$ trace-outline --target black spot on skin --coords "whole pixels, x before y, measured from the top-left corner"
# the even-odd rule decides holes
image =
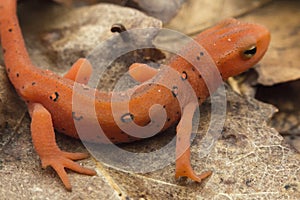
[[[7,53],[6,52],[6,49],[3,49],[3,54]]]
[[[166,105],[164,105],[163,108],[166,108]]]
[[[188,75],[187,75],[186,71],[183,71],[181,77],[181,78],[183,81],[188,79]]]
[[[200,73],[199,76],[200,80],[202,77]]]
[[[56,102],[57,101],[59,97],[59,93],[58,92],[54,92],[49,98],[53,101]]]
[[[10,73],[10,68],[9,69],[8,67],[7,72]]]
[[[177,97],[178,93],[178,87],[177,86],[173,86],[172,91],[172,95],[175,97]]]
[[[12,29],[11,28],[7,31],[12,32]]]
[[[192,71],[195,71],[195,69],[196,68],[192,67]]]
[[[19,73],[16,73],[16,77],[19,77]]]
[[[32,86],[36,84],[36,82],[32,82]]]
[[[74,120],[79,121],[83,119],[83,116],[78,116],[80,117],[76,116],[76,113],[74,112],[72,112],[72,116]]]
[[[199,102],[201,99],[201,97],[198,97]]]
[[[198,57],[197,55],[197,60],[200,60],[203,55],[204,57],[204,53],[202,52],[201,52],[200,52]]]
[[[181,113],[178,111],[175,113],[178,115]]]
[[[23,89],[26,87],[22,86],[22,90]]]
[[[167,119],[168,123],[171,119],[169,118]]]
[[[222,73],[220,71],[220,76],[223,77]]]
[[[130,113],[126,113],[121,116],[121,121],[124,123],[128,123],[134,120],[134,115]]]

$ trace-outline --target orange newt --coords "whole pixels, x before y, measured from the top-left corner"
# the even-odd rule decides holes
[[[89,117],[85,112],[75,113],[72,109],[72,98],[73,94],[80,96],[79,101],[83,106],[91,102],[95,103],[95,110],[98,121],[107,138],[100,137],[87,132],[83,139],[88,141],[104,143],[108,137],[113,143],[123,143],[140,139],[124,133],[117,124],[125,123],[135,123],[139,125],[147,125],[150,121],[148,110],[155,104],[163,105],[168,119],[163,126],[163,130],[178,122],[176,146],[176,177],[186,176],[195,181],[199,182],[212,174],[210,171],[197,175],[193,170],[190,163],[190,143],[192,119],[196,108],[209,96],[209,92],[201,75],[192,65],[180,56],[175,56],[168,64],[172,70],[177,70],[179,81],[174,82],[174,91],[157,84],[148,84],[134,94],[129,102],[130,113],[117,113],[121,116],[118,120],[113,118],[111,103],[112,93],[101,92],[87,86],[87,80],[91,73],[91,65],[84,59],[79,59],[65,76],[61,77],[47,70],[39,69],[32,64],[25,46],[16,15],[16,0],[0,0],[0,27],[1,41],[7,73],[18,94],[26,101],[31,118],[31,131],[34,147],[41,160],[43,168],[50,166],[56,171],[67,189],[71,191],[71,185],[64,168],[68,168],[79,173],[90,175],[95,175],[96,171],[85,168],[74,162],[76,160],[87,158],[85,153],[69,153],[60,150],[55,141],[54,129],[75,138],[79,137],[74,124],[74,120],[86,125],[90,124]],[[215,63],[223,80],[231,76],[238,75],[257,63],[263,56],[267,50],[270,39],[270,34],[266,28],[257,24],[243,23],[233,19],[228,19],[203,32],[196,37],[195,41],[202,45],[210,55]],[[171,77],[167,70],[156,70],[144,64],[133,64],[130,68],[130,75],[138,81],[143,82],[153,79],[165,80],[171,82],[176,79]],[[183,104],[179,105],[177,98],[184,94],[181,85],[189,82],[198,98],[196,103],[188,94],[184,98]],[[190,57],[194,57],[196,62],[200,60],[200,56],[207,56],[202,52],[196,52],[187,46],[182,53]],[[84,93],[77,94],[80,90],[73,90],[75,82],[80,83],[81,91],[87,90],[95,92],[95,96]],[[76,79],[79,69],[85,71]],[[116,103],[121,106],[126,103],[121,101]]]

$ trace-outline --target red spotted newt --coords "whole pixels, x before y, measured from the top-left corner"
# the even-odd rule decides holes
[[[154,104],[162,105],[166,112],[167,118],[162,130],[164,130],[177,122],[176,157],[175,177],[188,177],[193,180],[199,182],[212,174],[210,170],[198,176],[193,170],[190,163],[190,141],[192,125],[192,118],[197,107],[209,96],[209,92],[201,73],[181,56],[176,56],[168,63],[169,69],[178,72],[179,79],[170,77],[168,70],[156,70],[144,64],[133,64],[129,69],[132,77],[141,82],[146,82],[155,78],[161,80],[174,81],[174,87],[170,89],[154,83],[148,84],[134,94],[129,102],[116,102],[120,105],[129,104],[130,113],[118,113],[121,118],[115,119],[112,113],[111,101],[112,93],[101,92],[86,85],[92,70],[91,66],[86,59],[79,59],[63,78],[48,70],[43,70],[33,65],[27,52],[16,14],[16,0],[0,0],[0,27],[1,41],[6,69],[9,79],[22,99],[26,102],[31,118],[31,131],[34,147],[40,158],[43,168],[50,166],[56,171],[67,189],[71,191],[71,185],[65,170],[65,167],[82,174],[95,175],[95,171],[81,166],[73,161],[89,157],[83,153],[71,153],[60,150],[56,143],[54,130],[75,138],[79,137],[75,127],[75,121],[79,121],[86,126],[90,124],[88,113],[83,112],[77,113],[72,110],[72,98],[73,94],[81,96],[78,101],[83,105],[93,102],[98,121],[107,138],[102,137],[85,132],[84,140],[100,143],[106,142],[108,138],[113,143],[125,143],[140,139],[123,132],[118,125],[124,123],[135,123],[142,126],[149,123],[149,110]],[[183,54],[193,58],[197,62],[209,54],[213,60],[223,80],[235,75],[242,73],[257,63],[263,56],[267,50],[270,39],[270,33],[266,28],[260,25],[249,23],[243,23],[234,19],[228,19],[200,33],[194,40],[205,48],[207,52],[196,52],[188,46],[183,49]],[[184,96],[184,101],[179,105],[177,98],[184,94],[181,85],[189,82],[198,98],[196,102],[188,95]],[[95,96],[79,92],[85,90],[95,91]],[[75,82],[79,84],[81,90],[73,90]],[[79,74],[79,70],[85,72]]]

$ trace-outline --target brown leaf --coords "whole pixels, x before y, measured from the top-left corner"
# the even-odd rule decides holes
[[[189,35],[197,33],[209,26],[211,26],[222,19],[232,17],[236,17],[252,11],[272,1],[272,0],[245,1],[235,0],[225,0],[227,1],[219,0],[212,1],[208,0],[189,0],[185,3],[184,3],[176,17],[169,22],[166,27],[168,28],[177,30],[181,32]]]
[[[259,75],[258,83],[270,86],[279,83],[295,80],[300,78],[300,66],[299,68],[300,47],[300,1],[279,1],[259,10],[252,15],[247,16],[243,19],[247,21],[256,21],[264,25],[270,29],[271,33],[271,44],[267,53],[256,69]]]

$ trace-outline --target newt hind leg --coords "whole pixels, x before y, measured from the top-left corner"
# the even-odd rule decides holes
[[[32,119],[31,126],[32,138],[35,149],[39,156],[41,160],[43,168],[50,166],[56,171],[68,191],[72,188],[67,174],[64,168],[68,168],[74,171],[82,174],[91,175],[96,175],[96,171],[81,166],[73,161],[77,160],[84,159],[90,156],[84,153],[72,153],[61,151],[57,145],[55,141],[55,135],[52,122],[51,116],[49,112],[41,104],[33,103],[28,105],[29,109]]]
[[[198,105],[198,103],[191,103],[186,106],[185,107],[183,111],[182,117],[177,127],[177,132],[176,153],[176,163],[175,178],[183,177],[187,177],[197,182],[201,182],[204,179],[210,176],[212,174],[211,170],[198,175],[194,172],[191,166],[190,159],[190,140],[192,129],[192,120],[195,110]]]
[[[70,69],[63,77],[83,84],[87,84],[90,78],[92,71],[92,66],[88,60],[84,58],[80,58],[74,63]]]

